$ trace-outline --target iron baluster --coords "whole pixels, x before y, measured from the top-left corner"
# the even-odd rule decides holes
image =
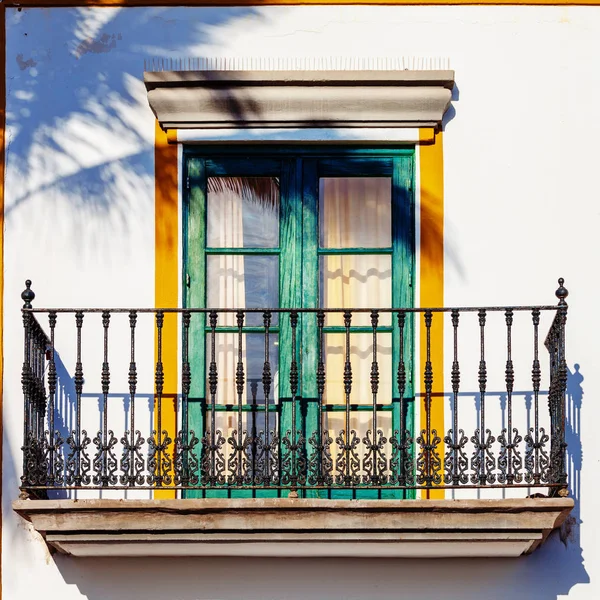
[[[294,311],[290,313],[290,324],[292,332],[292,359],[290,367],[290,388],[292,400],[292,414],[291,418],[292,422],[292,454],[291,452],[292,463],[291,467],[292,477],[291,483],[292,487],[292,494],[297,495],[296,487],[298,483],[297,462],[297,454],[301,441],[298,435],[296,419],[296,406],[298,386],[298,373],[297,354],[296,341],[298,317],[298,313]]]
[[[292,467],[293,479],[292,483],[293,491],[297,496],[296,485],[305,483],[305,476],[306,464],[302,452],[304,444],[304,439],[298,426],[297,419],[298,388],[299,382],[299,368],[297,356],[297,338],[298,312],[292,311],[290,314],[290,323],[292,330],[292,359],[290,371],[290,387],[292,398]]]
[[[352,368],[350,358],[350,329],[352,313],[348,311],[344,313],[344,324],[346,329],[345,336],[345,358],[344,379],[345,401],[345,432],[344,449],[346,457],[345,460],[345,484],[349,486],[351,482],[350,471],[350,398],[352,387]]]
[[[372,447],[372,455],[373,465],[372,478],[371,482],[375,483],[379,483],[379,478],[377,460],[377,449],[378,451],[377,440],[378,431],[377,422],[377,398],[379,383],[379,369],[377,359],[377,327],[379,316],[377,311],[372,311],[371,316],[372,330],[373,328],[372,341],[373,348],[372,355],[372,361],[370,377],[372,400],[372,428],[373,432]]]
[[[287,451],[281,462],[281,475],[283,484],[289,484],[291,488],[288,497],[293,498],[298,497],[297,488],[306,482],[305,472],[306,468],[306,462],[302,454],[304,439],[297,425],[297,410],[296,406],[298,398],[299,370],[297,356],[297,336],[298,312],[292,309],[290,317],[292,354],[291,358],[289,380],[292,406],[291,411],[291,418],[292,424],[286,435],[282,440],[282,444]]]
[[[135,358],[135,331],[137,318],[137,314],[134,310],[129,313],[130,331],[130,364],[128,380],[130,396],[130,424],[129,431],[130,435],[129,446],[127,449],[129,456],[128,472],[126,479],[131,487],[135,484],[135,399],[137,380],[137,372]]]
[[[50,331],[49,365],[48,370],[48,392],[49,396],[48,415],[49,426],[48,437],[48,485],[53,486],[59,483],[62,477],[63,462],[59,452],[63,442],[59,432],[55,430],[55,407],[57,376],[55,360],[55,331],[57,316],[56,311],[50,311],[48,316]]]
[[[274,431],[270,432],[270,422],[269,413],[270,395],[272,380],[271,368],[269,350],[271,315],[270,311],[263,312],[263,322],[265,330],[264,335],[264,360],[262,376],[262,380],[264,399],[264,439],[263,470],[262,483],[266,486],[271,485],[272,469],[272,453],[274,449]]]
[[[182,333],[182,373],[181,377],[182,393],[182,428],[178,437],[178,443],[179,449],[177,453],[178,466],[176,466],[176,472],[179,471],[179,483],[182,485],[198,485],[199,479],[197,472],[199,465],[198,459],[194,451],[195,447],[199,441],[194,432],[189,426],[189,395],[192,381],[191,370],[189,359],[189,332],[191,320],[191,313],[187,310],[183,312],[182,319],[183,330]]]
[[[157,310],[155,314],[156,338],[156,361],[154,382],[155,386],[156,426],[148,440],[149,447],[148,454],[148,482],[157,488],[168,486],[172,483],[171,468],[171,460],[168,453],[169,446],[172,441],[168,432],[162,428],[162,404],[164,389],[164,370],[162,357],[163,343],[164,310]]]
[[[336,482],[341,485],[348,487],[359,483],[360,479],[358,472],[360,468],[360,461],[356,451],[359,441],[355,431],[351,429],[350,413],[351,407],[350,403],[353,377],[351,361],[350,330],[352,319],[352,313],[346,309],[343,314],[345,331],[345,356],[343,380],[344,384],[345,406],[345,428],[341,431],[336,440],[340,451],[336,460]]]
[[[93,481],[95,485],[106,487],[117,483],[116,471],[117,467],[117,460],[114,454],[113,449],[117,442],[113,431],[108,428],[108,398],[110,387],[110,372],[108,355],[109,345],[109,328],[111,315],[110,311],[102,311],[103,340],[103,359],[101,375],[102,399],[102,427],[93,441],[97,449],[93,463],[94,474]]]
[[[460,314],[459,310],[453,309],[451,313],[451,317],[453,329],[453,359],[451,373],[452,395],[452,418],[453,426],[444,439],[449,449],[446,453],[445,464],[446,473],[444,478],[445,482],[456,486],[462,484],[466,484],[468,480],[467,474],[468,464],[468,460],[464,449],[468,439],[463,429],[459,429],[459,411],[460,367],[458,355],[458,330]]]
[[[225,483],[225,461],[221,449],[225,443],[225,439],[220,430],[217,430],[216,423],[216,409],[218,382],[218,373],[216,359],[216,331],[218,316],[217,311],[211,310],[209,314],[210,338],[210,360],[208,377],[210,400],[210,429],[206,433],[203,439],[204,455],[202,462],[203,481],[210,486],[221,485]]]
[[[425,401],[425,406],[426,426],[417,440],[420,447],[420,452],[417,461],[417,484],[424,485],[429,488],[433,485],[440,485],[442,476],[438,473],[441,467],[441,461],[437,451],[437,447],[441,440],[437,434],[437,430],[431,428],[431,410],[433,382],[434,381],[433,368],[431,358],[431,331],[433,316],[432,310],[426,310],[424,316],[426,331],[426,357],[424,373]]]
[[[337,483],[348,486],[351,484],[350,469],[350,397],[352,389],[352,368],[350,360],[350,329],[352,317],[352,313],[346,310],[343,315],[344,319],[345,333],[345,356],[343,380],[344,384],[345,404],[345,426],[336,440],[341,451],[338,455],[336,462]]]
[[[192,380],[191,369],[189,359],[189,332],[191,320],[191,313],[187,310],[183,315],[183,350],[182,381],[182,415],[183,437],[186,445],[184,449],[185,460],[183,465],[185,474],[189,483],[198,483],[198,477],[196,472],[198,467],[198,463],[197,458],[193,451],[198,442],[195,432],[190,430],[189,417],[189,396]]]
[[[66,467],[66,481],[68,485],[73,485],[77,487],[90,484],[90,475],[91,463],[86,448],[91,442],[86,430],[81,429],[81,399],[84,381],[82,358],[82,330],[84,315],[83,311],[77,311],[75,315],[76,331],[76,360],[74,376],[74,383],[76,399],[75,414],[75,428],[71,431],[67,441],[70,450],[67,456]]]
[[[507,409],[508,413],[507,420],[508,437],[507,452],[507,469],[506,480],[510,485],[515,479],[515,475],[512,462],[513,456],[513,451],[515,448],[513,441],[513,433],[512,420],[512,395],[514,383],[514,369],[512,359],[512,337],[513,311],[509,309],[505,314],[507,330],[507,359],[505,377],[507,396]]]
[[[47,395],[44,381],[45,369],[45,364],[49,342],[39,323],[36,318],[37,328],[37,343],[36,348],[38,373],[36,378],[39,388],[39,400],[38,423],[39,438],[42,444],[42,453],[46,469],[42,475],[44,481],[49,474],[48,467],[49,467],[47,457],[49,453],[49,449],[50,439],[45,430],[46,410]]]
[[[326,379],[324,343],[324,335],[323,331],[325,320],[325,312],[320,308],[316,313],[317,329],[317,350],[318,354],[316,378],[317,390],[317,429],[313,432],[309,441],[313,449],[311,454],[309,468],[310,474],[308,483],[320,486],[331,484],[332,480],[331,472],[333,467],[330,451],[330,446],[333,440],[330,438],[328,430],[324,426],[324,416],[323,405]]]
[[[548,441],[549,437],[544,428],[540,428],[539,419],[539,395],[541,379],[541,370],[538,352],[539,340],[539,333],[540,313],[539,309],[535,308],[532,310],[533,336],[533,359],[531,375],[532,379],[534,406],[534,426],[529,429],[528,433],[525,437],[526,446],[525,459],[525,482],[537,485],[547,477],[547,472],[549,465],[549,458],[545,448]]]
[[[210,481],[211,485],[215,485],[216,481],[216,397],[218,381],[218,373],[216,361],[216,328],[218,316],[215,311],[211,311],[209,315],[209,324],[211,329],[210,336],[211,353],[210,357],[209,374],[210,412],[210,454],[211,458],[210,473]]]
[[[157,362],[155,366],[155,388],[156,426],[148,440],[149,447],[148,466],[149,475],[148,482],[160,488],[163,483],[161,476],[162,450],[161,436],[162,428],[162,398],[164,379],[162,357],[162,330],[164,322],[164,313],[158,310],[155,314]]]
[[[326,377],[324,350],[324,335],[323,331],[325,319],[325,314],[323,310],[319,310],[317,314],[318,342],[317,390],[318,402],[317,412],[318,414],[317,430],[318,434],[317,439],[317,456],[318,472],[316,481],[318,485],[324,485],[327,481],[326,471],[325,466],[331,466],[331,459],[327,463],[325,438],[329,438],[329,434],[324,428],[324,423],[323,402],[325,389]]]
[[[514,367],[512,359],[512,331],[514,310],[509,308],[505,312],[505,320],[507,332],[507,358],[505,372],[505,382],[507,397],[507,426],[497,438],[501,446],[498,462],[499,471],[498,482],[511,485],[522,482],[522,459],[519,450],[519,445],[523,439],[519,433],[517,428],[513,427],[513,409],[512,400],[514,384]]]
[[[372,438],[368,430],[363,440],[366,450],[364,463],[363,467],[365,472],[363,479],[364,483],[372,485],[384,484],[385,480],[385,472],[387,469],[387,462],[382,452],[387,440],[384,436],[383,431],[378,428],[377,411],[377,398],[379,387],[379,367],[377,357],[377,329],[379,318],[379,311],[373,310],[370,315],[371,319],[372,335],[372,359],[370,377],[370,382],[372,398]]]
[[[507,427],[508,443],[506,446],[507,449],[506,478],[507,483],[512,484],[515,479],[512,462],[514,446],[513,442],[512,413],[512,396],[514,381],[514,369],[512,359],[512,337],[513,311],[508,309],[505,314],[507,330],[507,359],[505,377],[507,396]]]
[[[110,375],[108,359],[108,332],[110,320],[110,313],[104,312],[102,316],[102,320],[104,331],[104,359],[102,369],[101,381],[103,398],[103,415],[102,438],[102,485],[108,485],[108,459],[107,455],[108,443],[108,397],[110,382]]]
[[[426,360],[424,381],[425,385],[426,399],[426,454],[425,468],[426,478],[425,482],[427,486],[432,486],[432,470],[433,466],[432,453],[433,448],[432,443],[431,420],[431,406],[432,398],[433,372],[431,358],[431,329],[433,314],[429,311],[425,313],[426,331]]]
[[[479,453],[479,481],[480,485],[486,484],[485,467],[485,396],[487,380],[487,369],[485,359],[485,333],[486,311],[479,311],[480,339],[480,358],[478,378],[480,397],[480,438],[477,445]]]
[[[236,314],[238,343],[237,361],[235,379],[235,385],[237,397],[237,427],[233,429],[230,436],[227,441],[231,448],[231,453],[229,456],[227,464],[229,472],[228,479],[229,484],[241,486],[247,480],[247,462],[245,452],[247,447],[248,439],[244,439],[243,420],[243,400],[245,377],[245,373],[243,361],[243,340],[244,312],[240,310]]]
[[[233,430],[231,435],[228,441],[231,446],[232,452],[229,458],[228,465],[230,473],[229,478],[229,482],[238,485],[243,485],[245,478],[245,456],[246,440],[244,439],[243,422],[243,399],[245,378],[245,374],[243,360],[243,338],[244,312],[240,310],[236,313],[236,317],[238,330],[238,353],[235,380],[237,399],[237,428]]]
[[[91,463],[85,461],[83,454],[83,439],[88,438],[87,432],[83,432],[81,428],[81,397],[83,389],[84,377],[82,359],[82,329],[84,317],[83,312],[77,311],[75,316],[77,335],[76,348],[76,360],[74,381],[76,396],[76,429],[74,442],[71,446],[74,453],[73,459],[75,460],[74,478],[74,482],[76,486],[89,483],[89,474],[87,477],[83,472],[84,465],[88,467],[88,474]]]
[[[248,483],[260,483],[261,476],[259,473],[259,452],[262,447],[262,441],[259,436],[257,427],[258,397],[258,381],[255,379],[248,379],[252,401],[252,408],[251,417],[252,423],[250,440],[251,444],[251,477]]]
[[[244,468],[244,450],[243,427],[243,415],[242,411],[245,377],[243,358],[243,333],[244,315],[243,311],[238,311],[237,315],[238,333],[238,362],[236,370],[236,383],[238,399],[238,425],[237,436],[238,452],[237,481],[241,484],[244,480],[243,476]]]
[[[144,480],[143,472],[144,468],[144,461],[142,456],[143,438],[140,431],[135,428],[135,403],[137,383],[137,369],[135,353],[135,336],[137,320],[137,312],[133,310],[129,312],[130,340],[130,361],[128,375],[129,397],[129,406],[130,416],[129,429],[121,439],[121,443],[123,447],[123,455],[121,461],[121,468],[122,474],[120,478],[121,484],[133,487],[136,485],[142,485]]]
[[[392,446],[392,457],[390,461],[390,469],[391,473],[390,482],[402,486],[408,485],[410,480],[411,465],[412,459],[410,456],[408,445],[409,434],[406,428],[406,423],[407,409],[405,396],[407,379],[404,352],[404,335],[406,319],[406,313],[402,311],[397,314],[399,334],[399,359],[397,372],[396,376],[397,382],[400,405],[399,429],[394,431],[390,442]]]
[[[534,481],[537,485],[541,480],[540,463],[540,447],[539,442],[540,438],[539,413],[539,394],[541,378],[541,371],[538,353],[539,337],[539,330],[540,314],[538,310],[533,311],[534,339],[534,357],[532,371],[532,382],[534,394],[534,434],[535,438],[534,455]]]
[[[480,333],[480,357],[478,375],[480,405],[479,426],[471,440],[475,448],[471,462],[471,468],[473,472],[471,476],[471,482],[483,486],[489,483],[493,483],[495,479],[494,468],[495,470],[495,461],[491,452],[492,445],[495,439],[491,434],[490,430],[486,428],[486,409],[485,402],[486,398],[487,376],[487,366],[485,356],[485,331],[487,312],[485,309],[479,309],[478,314]]]
[[[217,465],[215,451],[217,420],[216,406],[217,402],[217,387],[219,376],[217,368],[215,341],[216,334],[215,330],[217,326],[217,313],[212,310],[209,316],[210,332],[210,364],[208,372],[208,382],[210,393],[210,481],[213,486],[216,482],[217,478],[216,469]]]

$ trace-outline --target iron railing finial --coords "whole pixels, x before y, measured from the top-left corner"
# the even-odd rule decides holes
[[[31,284],[33,283],[28,279],[25,281],[26,289],[22,292],[21,297],[24,302],[23,309],[31,309],[32,305],[31,303],[35,298],[35,294],[31,288]]]
[[[559,301],[559,305],[566,305],[566,299],[569,294],[568,290],[564,286],[564,278],[560,277],[558,280],[559,287],[556,291],[555,294]]]

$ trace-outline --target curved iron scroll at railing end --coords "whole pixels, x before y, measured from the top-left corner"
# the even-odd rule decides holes
[[[569,294],[568,290],[564,287],[564,280],[561,276],[558,281],[559,286],[555,293],[559,301],[557,312],[545,344],[551,354],[551,377],[549,397],[549,405],[551,421],[551,440],[549,474],[548,480],[557,486],[553,491],[557,496],[568,496],[566,464],[566,451],[567,445],[565,437],[566,403],[566,393],[568,373],[565,352],[565,331],[568,307],[566,300]],[[555,339],[552,348],[548,348],[548,339],[553,335]]]

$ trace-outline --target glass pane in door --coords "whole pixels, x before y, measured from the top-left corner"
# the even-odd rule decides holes
[[[319,183],[320,244],[321,248],[391,248],[391,177],[321,177]]]
[[[279,179],[275,177],[209,177],[207,183],[207,248],[275,248],[279,246]]]
[[[363,308],[367,309],[391,307],[392,295],[392,282],[391,255],[357,254],[346,254],[332,255],[320,256],[319,272],[320,276],[320,303],[322,308]],[[371,326],[371,321],[369,312],[361,313],[353,313],[352,326]],[[335,325],[340,326],[344,325],[342,313],[329,313],[326,318],[326,325]],[[379,325],[391,325],[390,313],[381,313],[379,320]]]

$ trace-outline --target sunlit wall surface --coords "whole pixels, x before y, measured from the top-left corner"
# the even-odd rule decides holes
[[[597,375],[600,285],[594,270],[600,221],[597,187],[600,89],[600,9],[577,7],[323,7],[46,9],[7,10],[7,103],[5,240],[3,538],[3,595],[8,600],[38,597],[66,600],[260,598],[388,599],[408,595],[429,598],[469,599],[598,598],[600,594],[597,502],[598,435],[600,382]],[[456,90],[444,124],[444,277],[446,305],[552,304],[557,277],[563,276],[570,291],[568,329],[568,429],[570,486],[577,503],[568,526],[534,555],[519,560],[419,561],[300,560],[227,559],[75,560],[60,556],[50,557],[41,538],[13,513],[9,504],[17,495],[22,427],[20,295],[25,278],[33,279],[37,306],[154,306],[154,122],[142,80],[145,61],[186,58],[251,56],[268,58],[425,57],[447,59],[456,73]],[[150,327],[139,341],[140,394],[153,395],[153,337]],[[57,344],[66,397],[75,357],[75,337],[68,335]],[[465,355],[465,409],[476,411],[476,343],[471,356]],[[90,364],[101,365],[101,319],[90,325],[84,348]],[[126,381],[127,346],[114,341],[114,380]],[[89,389],[100,389],[100,368],[85,374]],[[491,373],[489,390],[501,390],[503,372]],[[517,339],[514,353],[527,355],[530,339]],[[521,391],[526,393],[529,373],[521,367]],[[446,334],[445,360],[448,367],[453,354]],[[477,330],[465,324],[464,336],[477,336]]]

